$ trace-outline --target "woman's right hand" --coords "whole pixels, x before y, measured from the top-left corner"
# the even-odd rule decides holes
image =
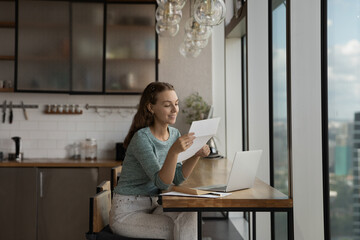
[[[177,154],[178,154],[184,151],[190,147],[192,145],[195,138],[194,134],[193,132],[184,135],[178,138],[174,143],[170,149],[170,151],[172,151]]]

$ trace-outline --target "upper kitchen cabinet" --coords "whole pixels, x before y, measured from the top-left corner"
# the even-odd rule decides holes
[[[149,83],[157,80],[157,38],[155,30],[155,13],[156,3],[132,3],[93,1],[58,1],[18,0],[18,39],[16,91],[29,92],[54,92],[78,94],[136,94],[141,93],[145,86]]]
[[[16,19],[15,15],[16,11],[15,1],[0,1],[0,34],[1,38],[0,51],[0,93],[5,91],[12,92],[13,90],[13,86],[15,78],[15,61],[16,51],[15,47],[16,31]]]
[[[70,88],[70,14],[69,16],[70,3],[62,1],[34,1],[20,0],[18,8],[18,61],[17,90],[32,91],[57,92],[68,92]]]
[[[157,77],[157,38],[155,30],[155,4],[109,4],[106,4],[106,38],[105,87],[105,93],[141,93],[148,83],[156,81]]]
[[[102,93],[103,89],[103,70],[104,28],[104,3],[75,3],[71,3],[71,13],[72,17],[71,21],[72,45],[72,76],[71,78],[72,92],[89,92]]]

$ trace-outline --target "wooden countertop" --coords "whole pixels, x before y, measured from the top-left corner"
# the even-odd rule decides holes
[[[292,208],[293,204],[292,199],[259,179],[256,179],[253,188],[232,192],[232,194],[226,197],[213,199],[209,198],[178,197],[176,196],[163,196],[163,207],[175,209],[180,208],[253,208],[257,209],[262,208]],[[194,187],[218,184],[226,184],[227,180],[232,164],[232,162],[225,159],[200,159],[193,172],[187,180],[181,186]]]
[[[63,159],[57,158],[40,158],[38,159],[25,159],[21,162],[11,161],[4,161],[0,162],[0,167],[113,167],[118,166],[122,164],[122,162],[109,159],[99,159],[94,161],[84,160]]]

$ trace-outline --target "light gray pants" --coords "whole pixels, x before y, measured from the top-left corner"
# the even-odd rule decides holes
[[[152,238],[182,240],[193,240],[197,239],[197,212],[163,212],[163,208],[157,204],[157,197],[137,196],[130,196],[114,194],[111,207],[109,223],[111,228],[114,233],[124,236],[136,238]]]

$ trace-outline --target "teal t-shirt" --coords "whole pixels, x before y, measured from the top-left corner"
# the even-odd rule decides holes
[[[154,137],[149,127],[140,129],[136,132],[129,143],[118,183],[114,190],[115,193],[123,195],[140,195],[147,196],[158,195],[161,189],[162,190],[168,189],[170,185],[163,182],[159,177],[159,172],[164,163],[170,148],[176,140],[180,137],[180,133],[176,128],[168,127],[169,133],[169,137],[167,141],[162,141]],[[185,179],[182,173],[182,164],[178,162],[173,182],[176,185],[182,183]]]

